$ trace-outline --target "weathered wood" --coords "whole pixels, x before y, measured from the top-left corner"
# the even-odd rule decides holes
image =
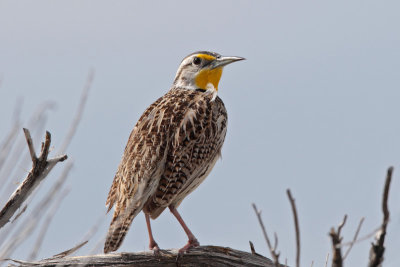
[[[1,228],[8,223],[10,219],[34,190],[47,175],[56,164],[63,161],[67,159],[67,155],[58,156],[52,159],[48,159],[49,150],[51,141],[51,136],[49,132],[46,132],[45,142],[42,143],[41,154],[37,157],[34,149],[31,136],[29,130],[24,128],[25,135],[32,161],[32,168],[25,179],[17,189],[11,196],[4,207],[0,212],[0,228]]]
[[[211,246],[202,246],[191,249],[182,256],[178,256],[178,250],[161,250],[160,255],[154,255],[152,251],[131,253],[116,253],[99,255],[58,258],[52,258],[34,262],[13,261],[19,265],[12,265],[13,266],[27,267],[38,266],[44,267],[57,266],[125,266],[146,267],[169,266],[173,267],[180,266],[206,266],[237,267],[241,266],[262,267],[273,267],[274,263],[269,259],[263,256],[233,249],[227,247]]]

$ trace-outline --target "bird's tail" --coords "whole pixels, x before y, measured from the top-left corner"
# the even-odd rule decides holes
[[[104,253],[112,252],[118,249],[121,245],[128,231],[133,220],[140,211],[140,209],[133,209],[127,212],[127,211],[120,213],[115,212],[108,231],[104,247]]]

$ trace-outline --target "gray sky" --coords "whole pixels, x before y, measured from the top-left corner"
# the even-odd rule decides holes
[[[328,233],[331,226],[336,226],[347,212],[349,219],[343,233],[345,240],[350,240],[361,217],[366,217],[360,236],[372,232],[381,222],[380,199],[387,167],[394,164],[395,174],[389,202],[392,218],[388,231],[385,266],[399,266],[400,226],[399,188],[400,132],[399,116],[400,112],[400,5],[398,1],[299,1],[290,3],[282,1],[160,1],[156,2],[122,1],[115,2],[93,1],[0,1],[0,135],[0,141],[4,139],[12,124],[11,118],[17,98],[23,96],[22,117],[25,121],[46,100],[57,102],[57,108],[48,112],[48,122],[45,128],[52,133],[54,150],[60,147],[78,105],[80,94],[90,68],[95,68],[95,77],[79,129],[66,153],[74,163],[67,185],[71,190],[49,228],[39,257],[47,257],[73,246],[102,218],[98,232],[80,254],[90,253],[109,228],[110,215],[104,217],[106,197],[131,129],[146,107],[169,89],[180,61],[188,54],[197,50],[210,50],[225,55],[241,56],[248,59],[226,67],[219,88],[219,95],[224,100],[229,116],[228,131],[222,157],[206,181],[184,201],[179,210],[202,245],[220,245],[249,251],[248,241],[252,239],[258,252],[269,256],[251,205],[254,201],[263,212],[264,221],[270,234],[277,231],[282,258],[294,265],[295,249],[293,219],[285,191],[289,187],[296,199],[300,220],[303,266],[324,266],[326,253],[331,251]],[[153,225],[155,237],[161,248],[182,247],[186,242],[186,236],[172,215],[166,212]],[[148,239],[143,215],[138,215],[120,251],[138,251],[147,249]],[[347,266],[366,265],[370,240],[356,244],[347,260]],[[39,199],[52,184],[65,164],[60,164],[36,194]],[[23,258],[35,239],[35,235],[13,254],[13,258]],[[23,178],[30,165],[19,164],[17,176]]]

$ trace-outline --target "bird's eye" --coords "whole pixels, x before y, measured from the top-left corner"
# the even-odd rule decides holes
[[[194,65],[199,65],[201,63],[201,59],[198,57],[194,57],[193,62]]]

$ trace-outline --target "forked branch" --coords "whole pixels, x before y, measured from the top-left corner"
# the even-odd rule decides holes
[[[261,211],[259,211],[254,203],[253,202],[252,206],[255,212],[262,230],[264,238],[266,242],[275,266],[277,267],[281,266],[279,262],[279,259],[280,253],[276,251],[278,240],[277,242],[277,237],[275,234],[275,242],[274,246],[272,246],[262,219],[261,216]]]
[[[332,267],[342,267],[343,265],[343,259],[341,251],[341,243],[343,238],[341,236],[341,231],[345,224],[347,219],[347,215],[345,215],[342,222],[341,222],[336,230],[332,227],[330,232],[329,234],[331,238],[332,244],[332,251],[333,249],[332,256]]]
[[[57,163],[63,161],[67,159],[67,155],[63,155],[50,159],[48,159],[49,150],[51,142],[51,136],[49,132],[46,132],[45,141],[46,142],[42,143],[41,150],[39,157],[37,157],[34,149],[32,139],[29,130],[24,128],[24,132],[27,143],[32,161],[32,168],[25,179],[21,184],[11,196],[4,207],[0,212],[0,228],[1,228],[10,221],[11,218],[24,202],[33,191],[48,174]]]

